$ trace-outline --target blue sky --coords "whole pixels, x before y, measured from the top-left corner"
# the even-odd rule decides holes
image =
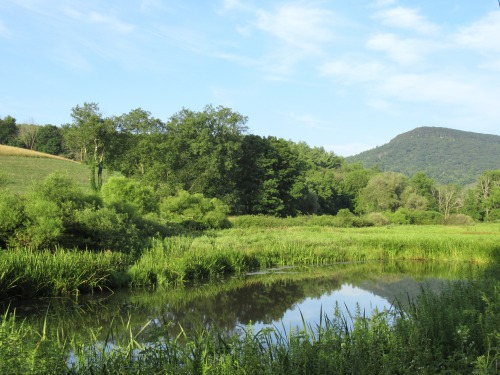
[[[197,111],[208,104],[226,106],[248,117],[249,133],[265,136],[270,135],[323,147],[340,155],[347,156],[386,143],[396,135],[420,126],[440,126],[483,133],[500,134],[500,8],[497,0],[429,0],[415,1],[393,0],[309,0],[285,1],[215,0],[211,1],[109,0],[1,0],[0,6],[0,118],[11,114],[19,122],[60,125],[71,121],[71,107],[97,101],[105,116],[118,115],[139,107],[164,121],[184,107]]]

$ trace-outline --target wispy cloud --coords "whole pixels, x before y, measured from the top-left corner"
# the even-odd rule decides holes
[[[6,26],[4,22],[0,19],[0,38],[7,38],[11,37],[12,34],[8,27]]]
[[[135,25],[122,21],[112,16],[109,16],[98,12],[92,11],[87,16],[89,21],[93,23],[101,24],[105,26],[112,31],[125,34],[131,32],[136,29]]]
[[[322,65],[319,70],[322,75],[331,77],[346,83],[371,82],[380,80],[382,75],[387,74],[389,69],[386,65],[376,61],[358,61],[352,58],[343,58],[345,59],[333,60]]]
[[[461,45],[486,53],[493,52],[500,52],[500,43],[499,39],[500,33],[500,11],[496,11],[488,14],[487,16],[472,24],[464,27],[458,31],[458,33],[454,36],[454,40]]]
[[[410,38],[403,38],[391,33],[379,33],[369,38],[367,42],[367,46],[369,49],[386,52],[391,59],[401,64],[414,64],[422,61],[427,54],[438,48],[438,45],[434,42],[422,39]]]
[[[333,15],[330,11],[315,7],[306,6],[302,4],[286,4],[279,7],[274,11],[257,10],[257,19],[255,23],[258,28],[272,35],[288,45],[298,48],[305,53],[312,53],[319,52],[323,44],[332,38],[331,24]]]
[[[438,26],[428,21],[415,9],[403,7],[397,7],[379,11],[374,14],[374,18],[378,20],[383,24],[389,26],[401,29],[411,30],[423,34],[432,34],[438,31]]]

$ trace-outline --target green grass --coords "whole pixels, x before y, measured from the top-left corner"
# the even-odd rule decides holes
[[[341,228],[314,226],[307,226],[275,228],[237,228],[207,232],[197,236],[183,236],[154,240],[150,248],[143,251],[136,260],[123,256],[119,252],[97,253],[60,250],[55,252],[32,252],[27,250],[0,251],[0,293],[5,297],[47,296],[65,294],[75,294],[124,283],[128,280],[132,286],[155,286],[168,287],[192,281],[217,280],[226,275],[279,266],[322,266],[340,262],[381,261],[387,262],[398,261],[466,262],[486,265],[494,263],[500,259],[500,224],[481,224],[480,225],[459,227],[443,226],[400,226],[357,228]]]
[[[0,299],[44,297],[67,295],[76,295],[94,290],[119,286],[122,275],[125,273],[126,257],[119,253],[99,253],[65,250],[60,249],[53,252],[46,251],[36,252],[26,249],[20,249],[15,251],[0,251]]]
[[[246,272],[252,270],[280,266],[303,266],[326,265],[338,262],[367,261],[402,261],[409,260],[455,262],[466,262],[487,264],[500,258],[500,224],[482,224],[471,227],[431,226],[398,226],[370,228],[340,228],[313,226],[302,227],[240,228],[211,232],[198,237],[181,237],[156,241],[150,249],[146,250],[130,270],[132,281],[138,285],[171,285],[193,280],[216,278],[226,274]]]
[[[63,160],[48,158],[33,157],[17,156],[0,154],[0,171],[6,176],[8,183],[6,187],[10,190],[16,193],[22,194],[26,193],[33,182],[38,182],[43,180],[52,173],[58,171],[64,172],[80,186],[86,191],[90,191],[89,172],[88,166],[81,163],[68,160]],[[104,176],[106,179],[108,175],[105,170]]]

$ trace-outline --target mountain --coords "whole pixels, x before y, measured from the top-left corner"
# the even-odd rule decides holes
[[[410,177],[416,173],[422,171],[439,183],[445,184],[452,183],[464,186],[475,182],[484,170],[500,169],[500,136],[463,131],[439,127],[421,127],[399,135],[386,144],[350,157],[346,158],[347,162],[360,162],[367,168],[377,166],[383,171],[400,172]]]

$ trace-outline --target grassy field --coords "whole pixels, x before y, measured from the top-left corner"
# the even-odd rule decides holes
[[[64,158],[52,155],[10,146],[0,145],[0,171],[7,177],[7,188],[14,192],[22,194],[26,193],[33,181],[40,181],[46,178],[50,174],[57,171],[61,171],[65,172],[81,186],[86,190],[90,189],[89,178],[89,171],[86,165]],[[107,176],[106,170],[104,175]]]
[[[498,263],[500,258],[500,224],[478,224],[473,226],[458,227],[444,226],[400,226],[357,228],[338,228],[317,226],[272,228],[237,228],[208,232],[198,235],[180,236],[156,240],[135,259],[115,251],[103,253],[94,253],[60,249],[56,252],[19,249],[12,251],[0,251],[0,293],[4,298],[34,296],[49,296],[81,293],[93,288],[113,288],[120,285],[168,287],[190,281],[207,280],[219,280],[222,276],[279,266],[310,266],[327,265],[339,262],[368,261],[402,261],[467,262],[488,265]]]

